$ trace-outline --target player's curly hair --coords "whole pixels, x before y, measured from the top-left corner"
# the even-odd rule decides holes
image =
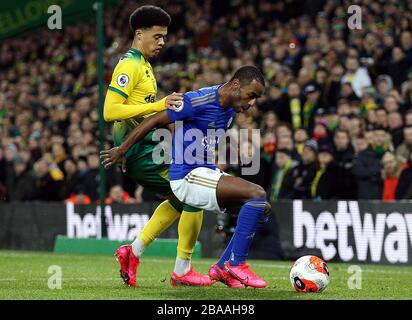
[[[256,67],[251,65],[246,65],[248,66],[243,66],[236,70],[233,76],[230,81],[234,81],[232,80],[237,79],[240,81],[241,85],[247,84],[255,80],[259,82],[264,86],[265,86],[265,80],[263,75],[261,71]]]
[[[171,24],[171,18],[169,14],[161,8],[156,6],[150,5],[146,5],[138,8],[131,14],[129,20],[129,24],[130,28],[133,33],[138,29],[143,28],[150,28],[154,26],[158,26],[167,27]]]

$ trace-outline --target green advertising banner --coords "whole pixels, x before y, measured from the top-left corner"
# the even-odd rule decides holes
[[[3,2],[0,8],[0,39],[14,36],[23,32],[47,25],[49,19],[54,20],[56,16],[60,14],[61,8],[62,28],[68,24],[83,20],[94,16],[94,11],[93,7],[97,0],[14,0]],[[117,0],[99,0],[106,4],[112,4],[117,3]]]

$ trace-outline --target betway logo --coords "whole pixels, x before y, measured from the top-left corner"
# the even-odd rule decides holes
[[[360,261],[366,261],[369,249],[371,261],[376,262],[382,261],[382,253],[390,263],[408,263],[409,242],[412,247],[412,213],[401,214],[397,212],[387,213],[365,213],[361,215],[357,201],[338,201],[337,212],[333,214],[327,211],[321,212],[316,218],[308,211],[304,211],[302,201],[296,199],[293,203],[293,245],[298,248],[303,247],[320,249],[324,259],[329,260],[337,256],[344,261],[349,261],[355,258]],[[348,239],[354,239],[350,241],[353,245],[349,244]],[[303,236],[306,229],[306,238]],[[363,216],[363,224],[360,217]]]
[[[107,226],[107,234],[109,240],[120,240],[118,241],[134,240],[149,220],[149,215],[145,214],[132,213],[130,214],[113,214],[111,206],[105,206],[105,215]],[[71,238],[84,238],[95,237],[99,239],[101,238],[101,210],[100,206],[96,206],[96,213],[86,213],[82,218],[79,214],[75,212],[73,203],[67,203],[66,208],[67,236]]]

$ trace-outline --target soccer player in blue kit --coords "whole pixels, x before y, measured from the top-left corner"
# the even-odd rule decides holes
[[[183,105],[177,106],[175,110],[169,109],[147,118],[136,128],[120,146],[101,152],[104,168],[109,168],[121,160],[129,148],[142,139],[149,131],[174,122],[175,126],[172,151],[172,161],[170,165],[169,176],[170,184],[174,194],[180,201],[193,207],[215,212],[224,212],[227,208],[240,207],[236,229],[232,238],[218,262],[209,269],[209,277],[215,280],[220,281],[231,287],[241,288],[247,286],[261,288],[266,286],[266,282],[255,274],[246,262],[246,258],[254,236],[270,213],[270,205],[266,200],[266,193],[262,187],[238,177],[229,176],[216,167],[213,154],[217,142],[220,136],[224,136],[236,112],[242,112],[256,105],[256,101],[265,91],[265,82],[262,73],[255,66],[243,66],[236,71],[231,80],[223,84],[184,93]],[[213,136],[209,135],[213,130]]]

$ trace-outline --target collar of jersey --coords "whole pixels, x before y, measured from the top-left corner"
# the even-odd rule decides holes
[[[216,87],[214,88],[216,97],[216,105],[222,108],[223,108],[220,103],[219,98],[219,90],[218,92],[219,88],[224,84],[220,84],[213,87]]]
[[[129,51],[134,55],[138,56],[139,58],[142,57],[143,57],[144,60],[146,60],[143,55],[140,51],[134,48],[130,48]]]

